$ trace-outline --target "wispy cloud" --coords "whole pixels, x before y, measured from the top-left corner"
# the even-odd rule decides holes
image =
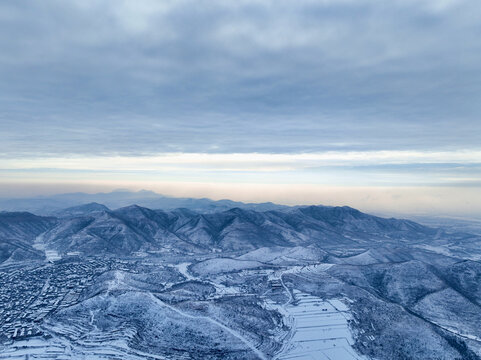
[[[281,154],[259,153],[170,153],[153,156],[106,156],[84,157],[75,156],[65,157],[53,157],[6,159],[1,162],[4,169],[42,169],[124,171],[178,170],[182,169],[201,170],[246,171],[258,171],[303,170],[311,168],[330,166],[351,167],[390,165],[443,164],[456,164],[460,166],[473,164],[481,165],[481,150],[469,150],[426,152],[416,151],[385,151],[331,151],[320,153]]]
[[[416,187],[422,186],[481,187],[481,150],[471,151],[459,150],[450,152],[392,151],[361,151],[354,152],[330,151],[319,153],[282,154],[256,153],[180,153],[158,154],[154,156],[79,156],[6,159],[0,162],[1,166],[0,171],[4,182],[19,180],[26,178],[42,181],[85,181],[91,180],[139,182],[145,181],[156,182],[174,181],[183,182],[221,183],[280,184],[296,184],[301,187],[307,184],[317,184],[327,186]]]

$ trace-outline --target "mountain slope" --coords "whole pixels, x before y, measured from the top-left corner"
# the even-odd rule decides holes
[[[41,259],[44,257],[43,253],[37,250],[32,247],[34,241],[36,237],[58,223],[55,218],[40,217],[29,213],[23,212],[6,213],[2,212],[0,215],[0,264],[10,259],[15,260]]]
[[[110,211],[110,210],[107,206],[94,202],[90,203],[71,207],[56,212],[56,215],[60,217],[76,217],[93,213],[97,212]]]
[[[47,217],[37,216],[27,212],[0,212],[0,238],[19,238],[27,241],[31,241],[37,236],[48,229],[58,221],[54,217]]]

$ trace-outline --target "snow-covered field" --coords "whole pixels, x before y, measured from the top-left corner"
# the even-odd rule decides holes
[[[294,290],[294,302],[284,306],[285,314],[291,318],[289,322],[293,325],[292,336],[276,359],[281,360],[286,360],[290,359],[301,360],[360,360],[365,358],[357,354],[351,346],[354,342],[347,321],[350,316],[347,308],[340,300],[332,300],[324,301],[317,297]]]
[[[57,251],[53,250],[47,250],[46,247],[44,239],[44,234],[40,234],[42,235],[37,236],[32,246],[34,249],[39,250],[44,252],[47,260],[51,262],[60,260],[62,257],[59,255]]]
[[[209,276],[222,273],[229,272],[235,272],[247,269],[253,269],[262,267],[263,265],[261,262],[248,260],[240,260],[228,258],[222,258],[218,257],[220,258],[211,259],[200,262],[196,264],[192,267],[193,272],[198,274],[202,276]]]

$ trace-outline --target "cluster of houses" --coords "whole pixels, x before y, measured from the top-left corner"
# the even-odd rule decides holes
[[[61,308],[71,306],[77,303],[82,291],[88,286],[98,274],[116,266],[111,260],[93,259],[81,262],[75,261],[65,261],[37,267],[24,267],[0,271],[0,342],[21,339],[32,336],[37,336],[41,334],[40,326],[45,317]]]

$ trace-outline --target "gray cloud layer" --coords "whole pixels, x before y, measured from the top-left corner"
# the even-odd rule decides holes
[[[479,147],[481,103],[481,5],[480,1],[412,0],[394,1],[246,1],[67,1],[44,0],[28,2],[19,1],[1,2],[0,8],[0,152],[9,157],[56,154],[143,154],[163,152],[303,152],[329,150],[455,149]]]

